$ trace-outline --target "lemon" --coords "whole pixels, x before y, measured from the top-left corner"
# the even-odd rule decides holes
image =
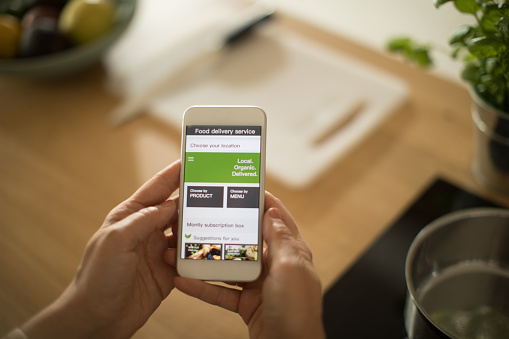
[[[59,21],[59,30],[63,33],[75,44],[83,44],[92,41],[104,35],[113,27],[116,7],[114,0],[70,0],[63,9]]]

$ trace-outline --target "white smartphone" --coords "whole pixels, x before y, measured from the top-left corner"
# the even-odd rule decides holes
[[[192,106],[184,113],[182,129],[182,162],[181,166],[177,258],[177,271],[182,276],[204,280],[245,282],[255,280],[260,275],[262,266],[262,219],[264,210],[265,172],[266,114],[262,109],[254,106]]]

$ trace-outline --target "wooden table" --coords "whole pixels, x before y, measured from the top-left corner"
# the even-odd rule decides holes
[[[179,157],[180,132],[161,124],[153,117],[145,116],[120,128],[111,128],[107,117],[119,100],[105,89],[106,74],[98,64],[86,72],[65,79],[46,81],[0,78],[0,253],[0,335],[24,321],[58,296],[73,277],[86,244],[110,209],[125,198],[156,172]],[[268,176],[266,187],[282,200],[293,213],[314,254],[314,262],[325,289],[369,246],[435,177],[440,176],[468,190],[507,205],[509,200],[481,188],[474,182],[470,167],[473,150],[473,128],[469,113],[471,100],[465,88],[404,64],[390,56],[367,49],[352,42],[284,17],[278,17],[274,24],[287,26],[364,62],[370,63],[405,80],[410,90],[408,101],[391,118],[345,158],[337,162],[312,188],[297,191],[287,188]],[[181,338],[189,335],[211,338],[247,338],[247,330],[238,315],[205,304],[174,291],[134,338]]]

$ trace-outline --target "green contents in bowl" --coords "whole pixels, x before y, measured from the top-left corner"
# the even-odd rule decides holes
[[[455,309],[446,309],[433,312],[430,316],[437,324],[441,328],[454,338],[463,339],[490,339],[509,338],[509,315],[495,309],[489,306],[480,306],[476,307]]]

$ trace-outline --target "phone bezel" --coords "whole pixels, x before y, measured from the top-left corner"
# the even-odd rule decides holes
[[[181,155],[180,192],[183,192],[185,164],[186,126],[191,125],[200,125],[261,126],[260,173],[260,189],[258,235],[258,261],[238,261],[222,260],[218,261],[181,259],[181,254],[183,242],[182,232],[183,208],[183,199],[179,199],[179,207],[177,253],[177,271],[179,275],[202,280],[213,281],[223,281],[246,282],[256,280],[261,273],[262,265],[263,242],[262,235],[262,222],[264,210],[266,143],[266,114],[262,109],[256,106],[192,106],[185,111],[182,121]]]

